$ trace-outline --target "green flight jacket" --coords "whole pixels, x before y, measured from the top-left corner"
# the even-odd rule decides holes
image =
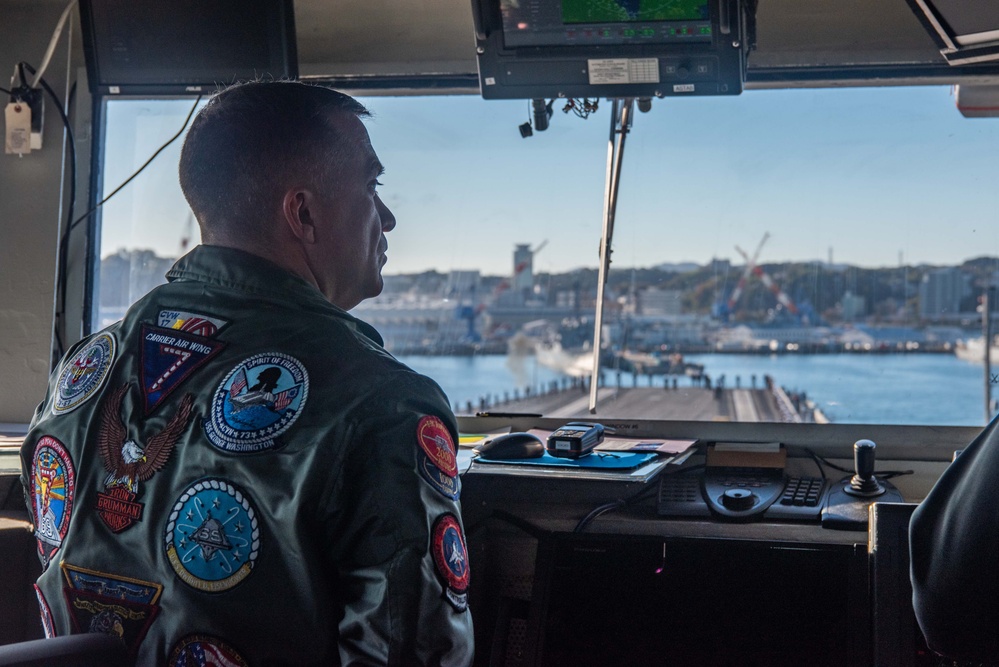
[[[57,369],[22,448],[22,479],[44,569],[36,588],[47,634],[106,631],[119,635],[141,664],[200,664],[206,655],[246,665],[470,664],[473,654],[472,620],[467,608],[468,556],[460,515],[456,423],[441,388],[390,356],[373,328],[327,302],[318,289],[264,259],[233,249],[201,245],[176,263],[163,284],[131,307],[124,319],[74,346]]]

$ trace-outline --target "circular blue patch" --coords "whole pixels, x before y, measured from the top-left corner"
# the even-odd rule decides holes
[[[460,495],[460,485],[457,476],[453,477],[447,474],[443,471],[422,451],[417,451],[417,466],[421,475],[428,484],[442,495],[451,500],[457,500]]]
[[[194,588],[207,592],[222,592],[230,589],[247,577],[253,569],[260,547],[260,531],[255,512],[248,496],[229,482],[216,478],[206,478],[196,483],[181,495],[174,506],[167,523],[165,539],[167,557],[179,577]]]
[[[78,407],[97,392],[108,375],[114,358],[116,346],[115,339],[111,334],[105,333],[99,335],[69,360],[61,370],[56,383],[54,402],[51,409],[53,414],[58,415],[70,412]]]
[[[470,578],[467,551],[461,526],[456,516],[450,513],[443,513],[435,522],[432,529],[431,552],[438,575],[444,585],[444,597],[458,611],[465,611],[467,607],[467,594]]]
[[[303,364],[292,357],[279,353],[262,353],[246,359],[230,371],[213,396],[210,417],[205,420],[204,429],[209,441],[218,449],[232,453],[252,453],[277,448],[279,444],[276,439],[291,427],[304,407],[308,394],[308,375]]]

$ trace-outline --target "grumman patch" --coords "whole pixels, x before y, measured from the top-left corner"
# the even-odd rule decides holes
[[[230,371],[213,395],[211,413],[204,423],[205,433],[211,443],[220,450],[235,454],[253,453],[275,449],[281,446],[278,437],[289,429],[298,417],[307,400],[309,381],[305,366],[296,359],[281,353],[264,353],[247,358]]]
[[[446,475],[424,452],[420,451],[417,454],[417,466],[420,473],[424,480],[435,490],[445,497],[451,500],[457,500],[460,495],[460,488],[458,478]]]
[[[204,634],[193,634],[183,638],[175,645],[168,663],[168,667],[206,667],[210,666],[227,667],[246,667],[248,663],[232,646],[219,638]]]
[[[56,384],[52,413],[58,415],[73,411],[96,393],[108,375],[115,357],[116,345],[115,338],[110,334],[102,332],[65,364],[59,375]]]
[[[437,416],[426,416],[420,419],[417,428],[417,441],[420,447],[438,469],[449,477],[456,477],[458,472],[456,457],[456,448],[447,427]]]
[[[136,603],[144,605],[156,605],[164,588],[161,584],[88,569],[61,562],[61,568],[69,589],[91,593],[104,597],[132,603]]]
[[[157,323],[159,327],[179,331],[187,332],[199,336],[212,338],[229,323],[227,320],[202,314],[179,310],[163,309],[158,314]]]
[[[139,482],[147,481],[166,464],[178,439],[187,426],[192,412],[193,396],[188,393],[183,399],[178,409],[162,430],[142,440],[141,444],[128,437],[128,429],[121,415],[123,399],[131,384],[126,383],[107,398],[103,403],[97,442],[99,451],[108,474],[104,481],[104,490],[97,493],[96,513],[113,532],[120,533],[142,519],[144,504],[135,501],[140,491]]]
[[[144,398],[144,411],[147,416],[184,381],[225,347],[227,343],[173,330],[141,325],[140,344],[140,384]]]
[[[32,461],[29,494],[33,504],[33,520],[39,553],[46,567],[60,546],[68,531],[75,491],[75,472],[71,458],[62,443],[50,436],[42,436],[36,445]]]
[[[50,608],[41,590],[37,584],[33,585],[39,605],[41,622],[43,627],[45,638],[50,639],[56,636],[54,628],[54,624]]]
[[[437,573],[444,587],[444,597],[458,611],[465,611],[467,607],[467,594],[470,578],[470,573],[467,556],[467,551],[461,527],[455,515],[450,513],[443,513],[435,522],[432,529],[431,550]]]
[[[248,496],[240,489],[225,480],[217,478],[205,478],[195,483],[180,496],[168,518],[165,537],[166,553],[169,561],[180,579],[197,590],[212,593],[224,592],[236,586],[251,573],[260,551],[260,530],[253,506]]]

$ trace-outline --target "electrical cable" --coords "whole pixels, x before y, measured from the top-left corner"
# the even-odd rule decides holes
[[[518,528],[525,533],[534,538],[540,540],[550,532],[531,523],[524,519],[503,510],[497,509],[482,519],[465,530],[466,537],[474,535],[484,527],[487,521],[494,519],[503,521]]]
[[[31,86],[32,88],[36,88],[39,84],[50,62],[64,27],[72,9],[76,5],[76,0],[71,0],[63,11],[59,19],[37,72],[33,72],[35,78]]]
[[[4,88],[0,87],[0,93],[2,93],[8,95],[13,95],[13,92]]]
[[[73,217],[76,194],[77,164],[75,145],[75,137],[66,112],[61,101],[44,78],[36,77],[37,81],[54,102],[67,133],[70,163],[69,194],[66,219],[68,224]],[[60,241],[57,262],[57,291],[58,305],[55,315],[56,320],[54,328],[57,356],[61,357],[65,350],[61,334],[61,326],[65,308],[66,291],[65,276],[67,258],[66,233]],[[33,75],[37,71],[29,64],[25,62],[18,62],[18,68],[22,75],[26,67]],[[71,103],[67,98],[67,109]]]
[[[588,525],[602,514],[634,504],[652,495],[659,490],[659,483],[648,486],[637,493],[625,499],[618,499],[604,504],[595,508],[579,521],[572,532],[577,533],[583,532]]]

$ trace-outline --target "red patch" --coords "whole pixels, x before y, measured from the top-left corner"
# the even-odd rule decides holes
[[[461,527],[456,517],[450,513],[445,513],[436,520],[433,527],[432,546],[432,553],[437,570],[449,590],[457,594],[464,594],[468,589],[470,577],[465,540]]]
[[[456,448],[447,427],[437,416],[425,416],[419,422],[417,430],[417,440],[419,445],[436,467],[449,477],[455,478],[458,473],[456,458]]]

